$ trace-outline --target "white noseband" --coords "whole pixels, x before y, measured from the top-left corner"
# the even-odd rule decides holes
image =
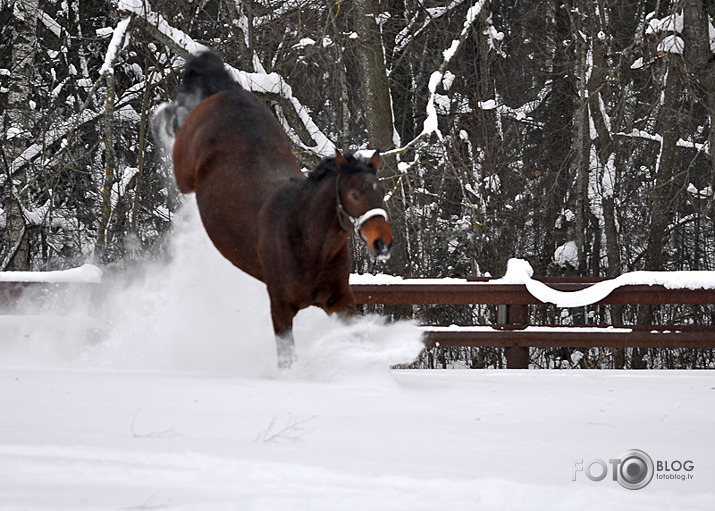
[[[363,224],[368,220],[376,216],[381,216],[387,221],[388,217],[387,213],[384,209],[380,208],[375,208],[368,211],[355,220],[354,219],[355,230],[358,231],[361,229]]]

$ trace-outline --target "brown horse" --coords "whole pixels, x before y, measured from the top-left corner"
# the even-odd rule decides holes
[[[295,357],[292,334],[292,321],[298,311],[312,305],[320,307],[329,313],[355,313],[355,304],[348,282],[351,266],[348,249],[348,238],[352,231],[358,233],[374,256],[380,258],[388,257],[392,240],[383,203],[384,192],[375,174],[380,160],[377,151],[368,161],[336,151],[335,157],[323,160],[316,170],[305,176],[293,155],[289,138],[268,108],[231,78],[218,55],[205,51],[187,64],[181,86],[174,100],[160,108],[154,118],[153,127],[156,135],[173,145],[174,174],[181,193],[195,192],[201,219],[210,238],[221,254],[239,268],[267,284],[280,367],[290,366]]]

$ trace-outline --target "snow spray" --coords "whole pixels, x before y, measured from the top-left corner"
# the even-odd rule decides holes
[[[422,347],[420,328],[410,322],[389,323],[377,316],[357,317],[346,322],[314,308],[305,309],[296,317],[294,329],[298,362],[289,373],[281,375],[276,368],[275,346],[268,296],[265,285],[236,268],[221,256],[210,241],[201,224],[193,195],[189,197],[174,219],[170,261],[161,263],[147,262],[137,271],[105,276],[103,299],[99,303],[77,296],[72,313],[53,322],[38,321],[38,316],[13,316],[17,329],[3,331],[3,337],[13,337],[0,345],[0,364],[18,364],[32,366],[85,367],[133,370],[184,371],[252,377],[285,377],[331,380],[373,372],[387,372],[390,365],[412,362]]]

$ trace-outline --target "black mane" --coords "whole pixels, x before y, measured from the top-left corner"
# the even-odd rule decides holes
[[[346,153],[343,157],[347,160],[347,164],[340,166],[337,165],[335,156],[323,159],[318,165],[315,170],[307,174],[308,181],[318,182],[329,176],[339,173],[344,175],[362,172],[368,172],[376,174],[376,170],[363,159],[359,157],[355,157],[354,153]]]

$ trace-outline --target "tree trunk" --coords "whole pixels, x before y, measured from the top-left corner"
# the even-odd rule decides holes
[[[667,62],[667,72],[663,103],[659,125],[662,138],[659,160],[651,202],[651,218],[645,264],[647,270],[663,270],[662,256],[666,240],[666,232],[673,215],[673,181],[676,151],[676,145],[679,138],[679,99],[681,92],[681,76],[682,60],[680,56],[673,54],[666,56]]]
[[[113,129],[113,124],[115,97],[115,83],[113,70],[109,70],[105,73],[106,87],[105,120],[104,129],[105,163],[104,181],[101,195],[102,197],[102,211],[99,224],[96,246],[95,259],[99,262],[106,262],[107,257],[108,239],[108,227],[112,211],[111,196],[116,174]]]
[[[685,43],[683,56],[689,73],[697,83],[696,88],[701,88],[703,96],[702,100],[710,118],[710,126],[708,144],[710,152],[711,172],[711,182],[715,182],[715,124],[715,65],[713,65],[713,54],[710,49],[709,34],[709,15],[706,11],[706,3],[715,15],[715,5],[712,1],[694,0],[682,0],[684,18],[682,35]]]
[[[599,179],[602,183],[603,172],[615,172],[615,168],[608,168],[609,162],[613,156],[615,149],[612,133],[605,114],[601,90],[607,84],[609,67],[606,57],[606,42],[596,35],[608,29],[604,19],[605,7],[600,1],[597,3],[585,2],[588,10],[589,30],[593,43],[591,47],[593,63],[588,86],[589,97],[588,102],[590,114],[597,137],[594,142],[596,146],[599,165]],[[609,178],[611,189],[601,189],[601,205],[603,217],[603,227],[606,246],[606,254],[608,266],[608,277],[615,277],[621,274],[621,260],[616,221],[615,198],[617,193],[616,187],[616,176],[612,174]],[[623,306],[613,304],[610,308],[611,322],[613,326],[623,326]],[[621,348],[613,348],[614,368],[623,368],[625,364],[625,350]],[[598,258],[598,253],[593,255]]]
[[[27,170],[20,160],[16,162],[30,143],[30,116],[29,101],[31,97],[32,79],[34,75],[34,67],[36,44],[38,0],[17,0],[15,4],[15,17],[13,30],[12,69],[9,82],[8,105],[6,116],[6,126],[7,132],[3,145],[5,161],[7,165],[8,178],[5,185],[6,223],[5,248],[1,262],[0,270],[28,270],[30,266],[30,248],[26,224],[21,205],[24,196],[23,189],[27,181]]]
[[[539,143],[548,150],[541,152],[535,160],[536,173],[544,176],[536,183],[543,188],[538,192],[539,223],[534,230],[534,245],[538,247],[540,268],[534,268],[537,273],[545,274],[554,254],[555,249],[563,240],[557,238],[555,227],[556,221],[563,210],[572,181],[569,171],[570,163],[573,159],[572,146],[576,142],[574,134],[575,102],[575,94],[573,82],[574,59],[573,52],[568,51],[564,42],[572,37],[569,16],[561,1],[555,0],[549,4],[549,15],[553,21],[550,25],[547,40],[551,45],[546,63],[547,76],[552,82],[551,90],[544,103],[544,119],[543,138]]]
[[[332,37],[334,42],[333,49],[335,57],[335,78],[340,94],[340,99],[336,114],[337,118],[336,120],[338,135],[337,146],[343,150],[347,150],[350,143],[350,106],[346,67],[344,56],[344,48],[345,42],[344,31],[338,21],[341,9],[341,2],[338,0],[337,4],[333,2],[329,3],[330,14],[329,14],[332,32]]]
[[[682,58],[676,54],[670,54],[665,57],[667,67],[665,84],[659,122],[659,132],[662,138],[654,187],[652,192],[650,205],[651,219],[648,231],[648,239],[645,256],[645,270],[663,270],[663,253],[666,243],[667,229],[673,217],[674,178],[676,159],[676,145],[679,138],[679,108],[682,83]],[[639,307],[638,318],[639,324],[652,324],[654,320],[654,310],[652,306]],[[633,348],[632,368],[637,369],[647,368],[643,357],[646,349]]]
[[[361,86],[361,90],[370,146],[384,151],[393,147],[394,143],[393,138],[394,132],[391,100],[385,63],[385,58],[380,30],[375,17],[379,12],[379,4],[377,0],[355,0],[356,29],[359,36],[355,49],[358,57]]]
[[[579,9],[570,11],[572,37],[575,42],[575,74],[578,85],[578,107],[574,113],[574,125],[576,129],[575,152],[575,160],[576,188],[575,192],[576,202],[576,231],[575,235],[578,252],[578,271],[581,276],[587,274],[589,252],[586,232],[588,228],[590,216],[590,210],[588,192],[590,165],[590,153],[591,145],[589,123],[589,92],[587,76],[588,68],[587,57],[588,49],[588,41],[584,40],[583,32],[589,30],[584,25],[580,13],[585,6],[581,3],[575,2]]]

